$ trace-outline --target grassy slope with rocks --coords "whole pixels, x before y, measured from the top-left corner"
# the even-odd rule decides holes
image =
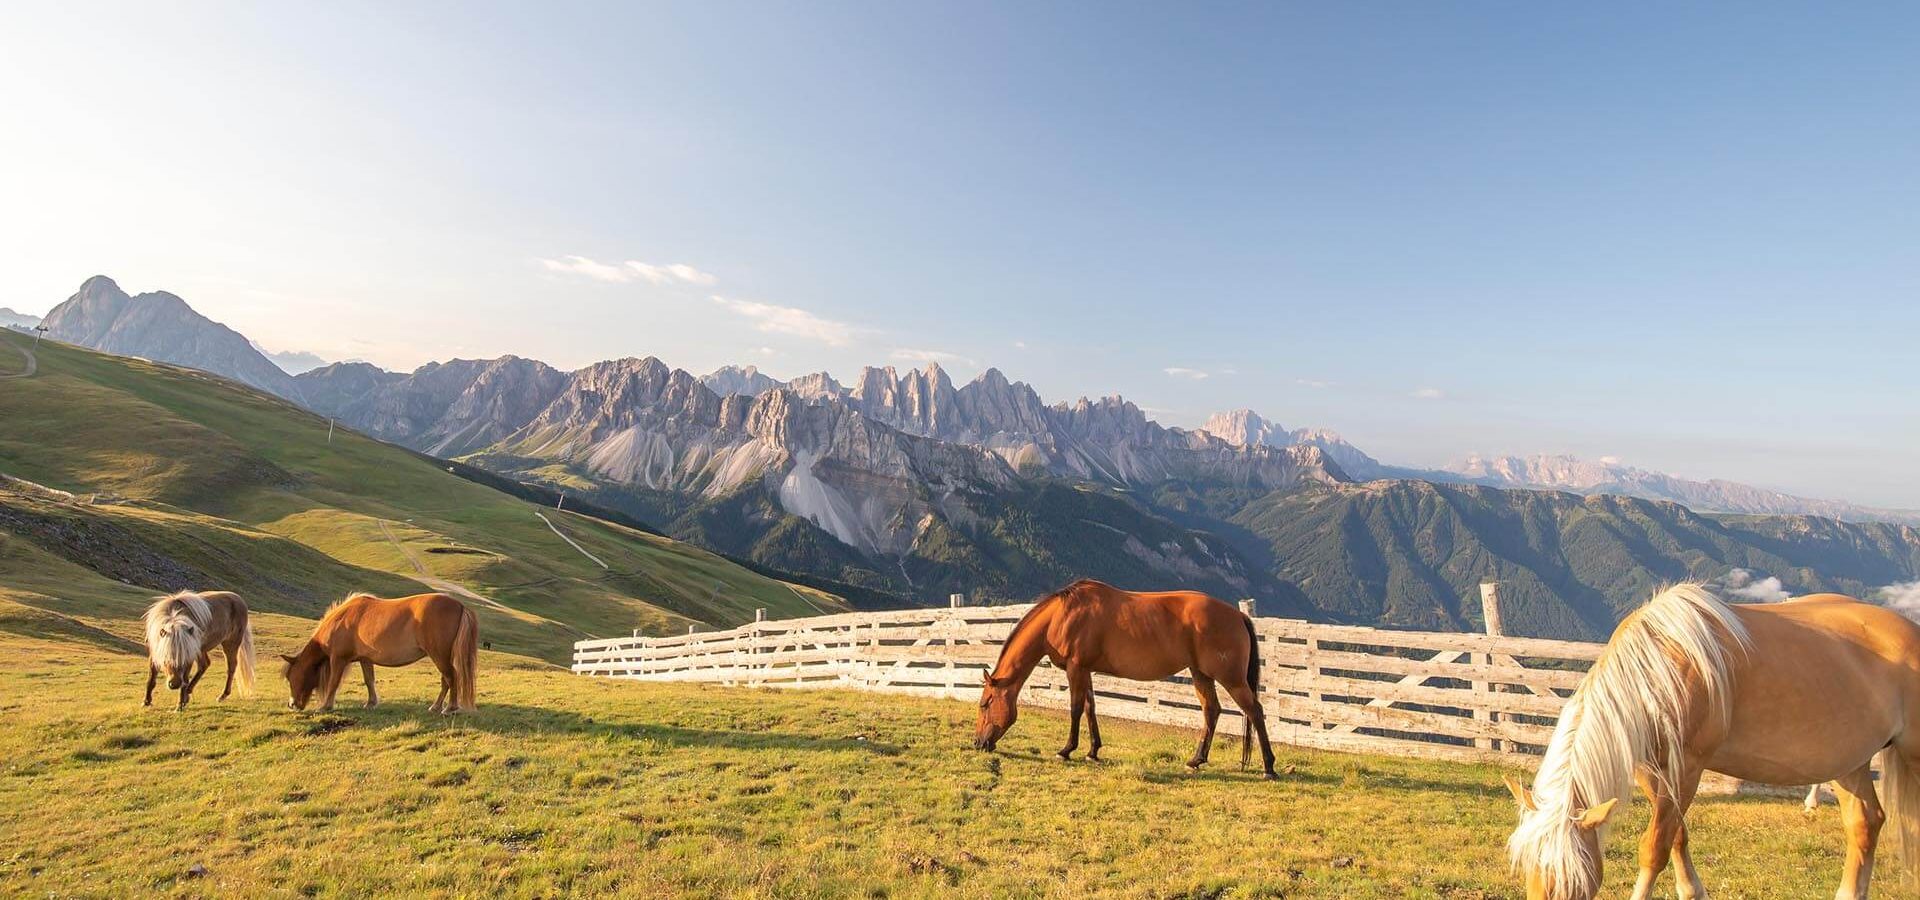
[[[29,491],[0,490],[0,532],[55,556],[155,591],[195,586],[242,588],[261,608],[309,614],[349,590],[416,591],[457,583],[499,603],[482,609],[483,627],[499,646],[559,661],[582,635],[682,631],[690,621],[726,626],[750,620],[758,607],[779,618],[844,608],[834,595],[755,573],[696,547],[592,517],[547,510],[548,518],[609,567],[604,569],[551,532],[531,503],[451,474],[429,459],[339,428],[329,442],[327,422],[288,403],[203,373],[46,342],[38,349],[39,373],[0,384],[0,472],[78,495],[72,503]],[[16,583],[30,572],[0,556],[0,584]]]

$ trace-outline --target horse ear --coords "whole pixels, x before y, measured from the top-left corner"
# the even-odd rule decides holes
[[[1518,781],[1510,775],[1506,775],[1502,777],[1506,786],[1513,796],[1516,802],[1523,811],[1531,812],[1536,810],[1537,808],[1530,791]]]
[[[1593,830],[1603,825],[1618,802],[1618,798],[1614,798],[1588,809],[1578,817],[1577,823],[1580,828],[1587,830]]]
[[[290,664],[294,663],[296,660],[295,656],[284,654],[279,654],[279,656],[285,663]]]

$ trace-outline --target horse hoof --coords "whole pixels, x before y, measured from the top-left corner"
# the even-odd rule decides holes
[[[1072,751],[1070,750],[1057,751],[1056,756],[1063,761],[1071,761],[1071,757]]]
[[[1268,781],[1276,781],[1280,778],[1274,771],[1268,770],[1261,775],[1262,779]]]
[[[378,701],[368,701],[363,704],[363,708],[372,709],[379,705]]]

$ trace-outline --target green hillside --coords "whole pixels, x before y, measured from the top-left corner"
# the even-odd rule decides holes
[[[756,573],[696,547],[592,517],[547,509],[463,478],[416,454],[337,428],[329,441],[327,421],[272,397],[202,373],[45,342],[36,352],[38,369],[32,377],[0,379],[0,473],[74,495],[71,499],[17,485],[0,487],[0,535],[117,583],[130,582],[144,593],[188,587],[234,587],[263,609],[309,616],[352,588],[389,592],[466,589],[494,645],[559,661],[581,635],[683,631],[690,622],[730,625],[750,620],[758,607],[779,618],[844,608],[837,596]],[[0,585],[13,585],[41,575],[30,555],[11,551],[0,555]],[[15,335],[2,335],[9,359],[28,342]],[[58,611],[57,589],[46,602]]]
[[[1829,590],[1870,598],[1881,586],[1920,578],[1920,531],[1903,525],[1846,523],[1811,517],[1743,517],[1703,515],[1672,503],[1607,495],[1584,497],[1563,492],[1511,490],[1410,481],[1382,481],[1270,495],[1252,503],[1231,520],[1271,546],[1273,575],[1297,586],[1328,614],[1342,620],[1437,629],[1480,629],[1477,584],[1488,579],[1501,582],[1503,618],[1509,633],[1603,640],[1620,616],[1672,580],[1722,578],[1734,567],[1778,577],[1793,594]]]
[[[951,593],[963,593],[977,603],[1022,603],[1080,577],[1093,576],[1137,590],[1198,589],[1226,597],[1259,597],[1270,614],[1311,615],[1311,608],[1218,536],[1180,525],[1112,487],[1040,478],[966,496],[964,526],[938,516],[924,523],[897,522],[897,528],[920,531],[911,551],[900,558],[875,559],[861,554],[809,520],[787,512],[759,480],[718,498],[691,497],[633,487],[605,487],[558,466],[516,468],[524,461],[498,455],[478,455],[467,460],[560,488],[652,523],[672,536],[777,570],[808,573],[891,598],[893,607],[938,602]]]

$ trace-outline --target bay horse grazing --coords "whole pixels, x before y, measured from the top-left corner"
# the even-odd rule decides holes
[[[373,666],[401,667],[429,656],[441,674],[441,692],[428,711],[449,714],[474,710],[479,627],[475,614],[455,598],[434,592],[397,599],[384,599],[356,592],[328,609],[309,640],[296,655],[282,655],[290,691],[289,708],[304,710],[317,689],[320,695],[320,711],[330,711],[348,666],[358,661],[367,687],[367,708],[378,705]]]
[[[1532,900],[1589,900],[1599,892],[1605,824],[1619,802],[1628,798],[1636,782],[1654,806],[1641,846],[1634,900],[1650,898],[1658,874],[1672,862],[1680,898],[1703,898],[1705,890],[1689,856],[1685,818],[1704,769],[1772,785],[1832,782],[1839,796],[1848,845],[1837,900],[1866,899],[1880,830],[1886,824],[1899,862],[1908,874],[1920,868],[1920,628],[1894,612],[1842,596],[1822,593],[1773,604],[1729,606],[1700,584],[1683,584],[1667,589],[1625,619],[1562,712],[1530,792],[1509,778],[1522,817],[1507,846]],[[1876,797],[1871,764],[1882,753],[1881,793]]]
[[[210,665],[210,651],[218,646],[227,658],[227,677],[220,701],[231,695],[237,682],[243,694],[251,693],[254,682],[255,654],[248,607],[238,595],[221,591],[196,592],[184,591],[155,599],[143,616],[148,650],[149,673],[143,706],[151,706],[158,677],[163,670],[168,676],[168,689],[180,691],[177,709],[185,709],[194,688]]]
[[[1260,669],[1259,650],[1252,621],[1233,606],[1203,593],[1187,591],[1148,593],[1127,592],[1097,581],[1082,580],[1038,601],[1012,630],[992,671],[985,673],[975,740],[976,749],[992,751],[1017,718],[1017,696],[1043,657],[1066,671],[1070,692],[1070,735],[1059,756],[1067,760],[1079,745],[1080,719],[1084,711],[1090,737],[1089,760],[1097,761],[1101,743],[1090,676],[1096,673],[1143,681],[1159,681],[1187,669],[1202,704],[1204,734],[1187,766],[1194,768],[1206,764],[1221,708],[1215,684],[1223,685],[1252,724],[1242,737],[1242,766],[1250,759],[1252,735],[1258,733],[1266,779],[1276,778],[1263,708],[1257,696]]]

